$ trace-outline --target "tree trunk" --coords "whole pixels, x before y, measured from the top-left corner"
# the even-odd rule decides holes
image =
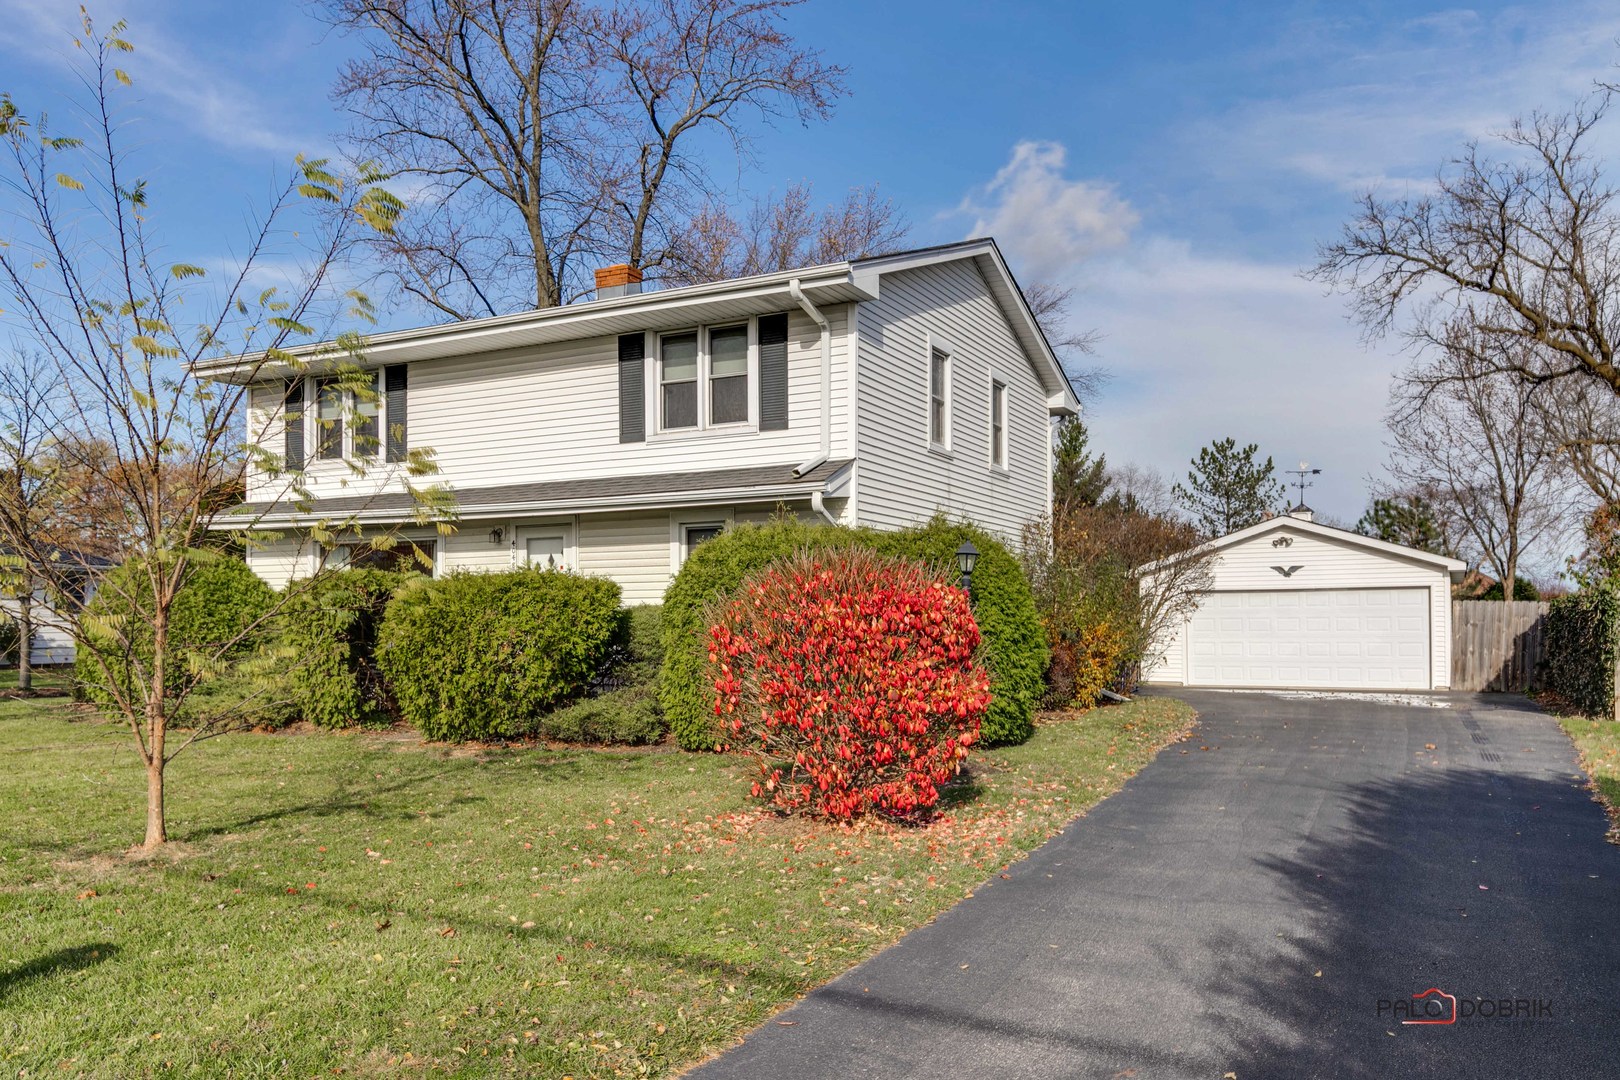
[[[19,598],[17,682],[19,692],[26,693],[31,691],[31,653],[33,641],[32,610],[32,595],[26,592]]]
[[[147,815],[145,836],[143,847],[151,851],[167,843],[164,800],[165,764],[160,750],[147,764]]]

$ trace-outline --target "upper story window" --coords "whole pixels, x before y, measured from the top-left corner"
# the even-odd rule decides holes
[[[381,445],[380,419],[382,399],[381,371],[372,375],[372,385],[369,391],[354,390],[352,380],[325,378],[317,380],[316,406],[315,456],[318,460],[375,459]]]
[[[929,441],[932,446],[941,449],[948,449],[950,425],[950,395],[951,357],[947,349],[935,344],[930,347],[929,381]]]
[[[367,375],[310,377],[296,376],[277,384],[262,384],[254,389],[250,404],[261,425],[271,421],[279,403],[284,467],[291,471],[304,470],[311,461],[350,459],[372,461],[380,456],[392,464],[409,459],[407,424],[408,398],[408,373],[406,364],[393,364]]]
[[[344,404],[345,392],[336,380],[327,379],[319,381],[317,395],[317,414],[316,457],[321,460],[335,460],[344,458]]]
[[[665,335],[660,339],[659,374],[661,397],[661,427],[665,429],[693,428],[698,426],[698,390],[699,374],[698,335],[694,332]]]
[[[1008,392],[1006,384],[999,381],[992,381],[990,400],[990,465],[997,468],[1006,468],[1008,455],[1007,438],[1007,396]]]
[[[710,423],[715,424],[747,423],[748,418],[748,329],[746,324],[709,330],[709,349]]]
[[[658,340],[657,369],[659,428],[664,432],[747,424],[750,420],[752,347],[749,323],[662,334]]]

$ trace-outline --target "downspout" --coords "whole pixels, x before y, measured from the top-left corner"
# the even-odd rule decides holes
[[[796,478],[804,476],[828,460],[831,453],[831,334],[829,321],[808,299],[802,291],[799,278],[789,281],[788,293],[820,328],[821,354],[821,428],[819,453],[795,468],[792,473]],[[818,492],[812,499],[812,505],[824,516],[831,518],[819,503],[820,497]]]
[[[817,490],[811,494],[811,508],[830,524],[835,525],[839,524],[838,519],[826,508],[823,491]]]

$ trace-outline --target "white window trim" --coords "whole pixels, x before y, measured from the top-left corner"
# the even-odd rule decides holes
[[[649,442],[672,441],[702,437],[752,434],[758,431],[758,402],[759,358],[757,317],[751,316],[745,319],[735,319],[647,333],[646,357],[647,415],[653,418],[646,436]],[[709,336],[713,330],[745,325],[747,333],[747,420],[716,424],[710,418],[711,360]],[[664,428],[662,404],[661,351],[663,337],[695,332],[698,341],[697,423],[694,427]]]
[[[989,469],[1001,475],[1010,472],[1010,405],[1011,399],[1009,382],[992,368],[988,380],[989,394],[986,418],[987,422],[988,450],[987,461]],[[1001,400],[1001,431],[1000,440],[1001,462],[996,461],[997,450],[994,420],[998,392]]]
[[[561,535],[563,543],[562,569],[578,571],[577,529],[573,517],[540,521],[529,520],[513,528],[513,548],[515,565],[519,567],[529,567],[527,540],[541,536]]]
[[[955,349],[949,341],[937,333],[931,331],[926,334],[923,371],[924,443],[930,452],[948,457],[953,456],[952,437],[954,418]],[[933,361],[935,352],[944,354],[944,399],[943,440],[936,441],[933,436],[932,423],[933,387],[932,381]]]
[[[728,527],[735,523],[735,510],[730,507],[713,507],[705,509],[695,509],[691,511],[670,513],[670,559],[671,577],[678,573],[685,560],[685,530],[689,527],[713,526]]]

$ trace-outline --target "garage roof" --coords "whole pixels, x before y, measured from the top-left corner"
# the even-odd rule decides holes
[[[1217,538],[1188,551],[1145,565],[1142,571],[1150,573],[1157,568],[1189,555],[1216,551],[1274,531],[1286,529],[1364,548],[1391,556],[1428,564],[1446,570],[1453,581],[1460,581],[1467,570],[1467,564],[1461,560],[1385,541],[1289,514],[1274,517]]]

